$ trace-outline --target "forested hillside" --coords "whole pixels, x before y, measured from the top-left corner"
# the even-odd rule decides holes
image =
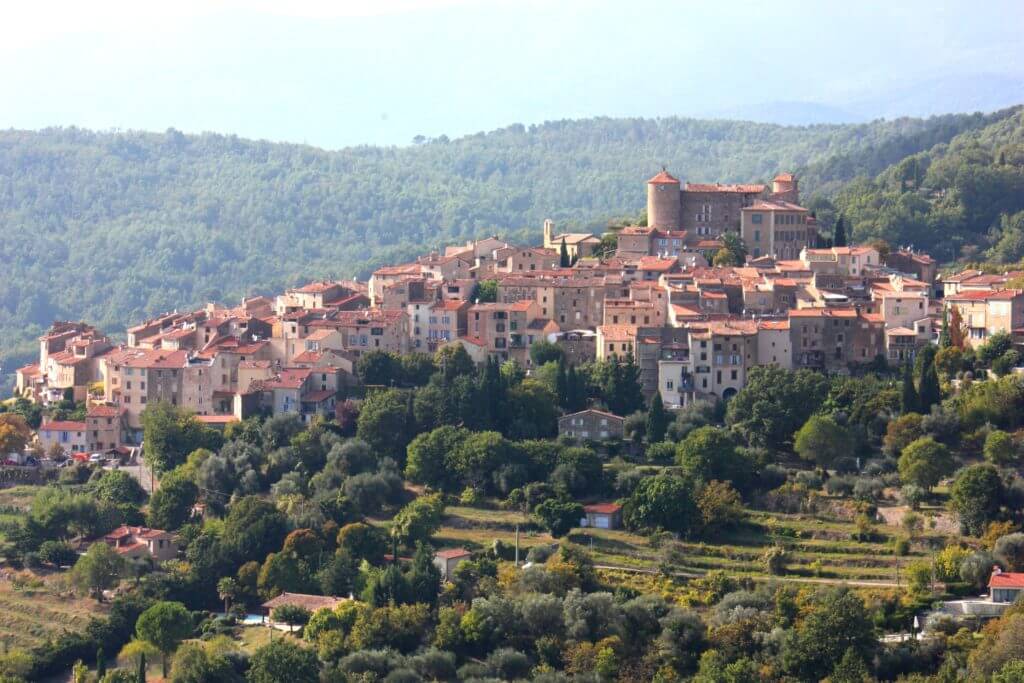
[[[165,133],[98,133],[75,129],[0,132],[0,351],[6,370],[32,353],[31,341],[54,318],[86,318],[113,332],[147,314],[215,299],[230,301],[246,293],[269,291],[315,277],[364,275],[378,263],[409,257],[429,247],[492,232],[535,239],[545,216],[564,223],[599,224],[611,216],[637,212],[644,203],[644,181],[664,163],[683,179],[709,181],[764,181],[783,168],[802,172],[805,195],[817,187],[831,191],[858,174],[873,176],[900,159],[1008,117],[1006,112],[988,115],[962,115],[850,125],[794,127],[724,121],[611,119],[553,122],[527,128],[520,125],[454,140],[442,138],[403,148],[356,147],[333,151],[214,135],[187,136],[171,129]]]
[[[945,262],[961,258],[1006,264],[1024,259],[1024,112],[1018,109],[1012,115],[983,128],[970,130],[922,152],[908,155],[872,179],[860,177],[839,190],[834,202],[834,212],[842,212],[852,226],[854,239],[858,241],[881,237],[892,244],[913,244]],[[827,214],[833,214],[831,205],[824,201],[811,204]]]

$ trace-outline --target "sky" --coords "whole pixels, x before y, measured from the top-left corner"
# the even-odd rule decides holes
[[[694,0],[637,3],[606,0],[216,0],[52,2],[40,0],[7,6],[0,27],[0,128],[36,129],[49,126],[214,132],[333,148],[361,144],[407,144],[417,135],[455,137],[519,123],[596,116],[775,116],[778,103],[813,103],[827,107],[826,117],[914,114],[972,105],[971,93],[983,88],[982,106],[994,97],[1016,97],[1016,83],[1024,84],[1024,3],[1020,0],[866,0],[856,3],[821,0],[701,2]]]

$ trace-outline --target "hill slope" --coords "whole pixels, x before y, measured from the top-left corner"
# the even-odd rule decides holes
[[[519,125],[450,141],[443,138],[407,148],[356,147],[333,151],[214,135],[186,136],[174,130],[163,133],[98,133],[75,129],[0,132],[0,294],[0,348],[8,366],[32,354],[31,340],[54,318],[86,318],[115,333],[144,315],[214,299],[230,301],[246,293],[269,291],[318,276],[364,275],[380,262],[409,257],[431,246],[493,232],[534,239],[545,216],[581,225],[636,211],[644,204],[644,182],[663,162],[685,180],[748,181],[769,179],[779,169],[804,169],[804,191],[836,184],[858,173],[876,174],[895,160],[1007,117],[1005,112],[847,125],[795,127],[725,121],[610,119],[553,122],[528,128]]]

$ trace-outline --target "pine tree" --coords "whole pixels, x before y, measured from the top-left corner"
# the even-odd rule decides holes
[[[943,309],[942,325],[939,340],[939,348],[949,348],[952,344],[952,339],[951,337],[948,310]]]
[[[846,228],[843,216],[840,214],[838,218],[834,229],[833,246],[838,247],[843,247],[847,246]]]
[[[901,400],[901,409],[902,415],[918,411],[918,399],[914,384],[911,364],[907,362],[904,367]]]
[[[941,391],[934,363],[934,353],[928,355],[926,362],[922,370],[919,383],[918,400],[919,406],[922,413],[926,413],[930,411],[931,407],[941,401]]]
[[[96,656],[96,677],[98,680],[102,680],[106,673],[106,658],[102,647],[99,647]]]
[[[646,432],[649,443],[655,443],[663,441],[666,433],[669,421],[669,415],[665,409],[660,395],[660,391],[656,391],[652,397],[649,406],[647,417]]]
[[[563,236],[561,243],[560,252],[560,265],[564,268],[569,267],[571,263],[565,239]]]
[[[833,683],[863,683],[872,679],[864,661],[852,647],[847,649],[839,663],[837,663],[829,679]]]
[[[408,577],[411,595],[414,602],[434,605],[437,601],[441,578],[441,574],[438,568],[433,564],[433,553],[420,541],[417,548]]]

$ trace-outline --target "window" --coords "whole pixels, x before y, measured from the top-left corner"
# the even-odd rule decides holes
[[[763,215],[759,213],[754,213],[751,217],[751,222],[754,224],[762,224],[763,220]]]

